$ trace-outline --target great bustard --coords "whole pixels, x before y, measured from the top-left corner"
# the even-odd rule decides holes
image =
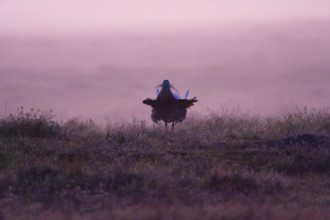
[[[157,90],[157,99],[152,99],[148,98],[142,101],[143,103],[152,107],[152,112],[151,117],[153,122],[157,123],[161,120],[165,122],[166,131],[167,133],[167,124],[172,122],[172,133],[174,128],[175,123],[183,121],[186,117],[187,109],[192,106],[197,101],[196,97],[191,99],[187,99],[189,93],[189,89],[186,93],[184,99],[181,98],[177,90],[172,86],[168,80],[164,80],[162,84],[158,86],[161,87],[161,91]],[[175,91],[174,93],[170,90],[172,89]]]

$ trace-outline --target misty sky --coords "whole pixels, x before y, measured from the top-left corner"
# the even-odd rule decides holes
[[[239,108],[244,112],[262,114],[277,114],[304,107],[321,109],[329,106],[330,88],[330,0],[253,0],[249,1],[241,0],[166,0],[124,0],[118,1],[90,0],[0,0],[0,106],[7,100],[8,104],[8,112],[14,112],[17,107],[52,109],[60,120],[75,117],[92,118],[101,121],[106,118],[110,120],[125,119],[129,117],[150,120],[150,109],[141,102],[146,97],[155,98],[155,86],[168,78],[183,95],[188,88],[192,96],[197,96],[200,101],[191,109],[197,113],[208,114],[224,107],[228,109]],[[4,115],[4,108],[0,107],[0,117]]]
[[[41,33],[57,31],[62,32],[73,33],[81,31],[103,31],[118,30],[123,31],[160,30],[168,28],[188,28],[238,24],[261,23],[272,21],[288,22],[303,19],[322,19],[330,16],[330,1],[326,0],[248,0],[138,0],[123,0],[119,1],[97,0],[31,0],[27,1],[21,0],[0,0],[0,33],[14,32],[18,33],[22,32],[26,33],[37,32]]]

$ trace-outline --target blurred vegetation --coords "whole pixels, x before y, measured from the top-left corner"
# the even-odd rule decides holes
[[[55,120],[55,115],[50,111],[45,111],[30,109],[30,112],[25,112],[23,107],[20,107],[15,114],[11,114],[6,118],[0,120],[0,135],[6,137],[38,137],[42,138],[49,137],[54,137],[59,135],[59,124]]]
[[[75,219],[88,219],[92,218],[105,219],[330,219],[330,110],[298,110],[294,113],[265,118],[237,112],[223,111],[204,116],[190,115],[184,123],[176,125],[174,133],[166,132],[163,124],[148,126],[145,121],[101,126],[90,120],[72,119],[59,126],[52,113],[38,110],[25,113],[21,107],[17,113],[1,120],[0,127],[0,218],[19,219],[43,219],[50,216],[54,219],[70,218]]]

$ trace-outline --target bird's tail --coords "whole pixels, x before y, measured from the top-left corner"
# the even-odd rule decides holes
[[[154,107],[156,103],[156,100],[155,100],[148,98],[144,100],[143,99],[143,104],[150,105],[148,106]]]
[[[194,105],[194,103],[198,101],[196,97],[195,97],[191,99],[183,99],[177,100],[177,101],[179,108],[185,108],[185,109],[189,108]]]

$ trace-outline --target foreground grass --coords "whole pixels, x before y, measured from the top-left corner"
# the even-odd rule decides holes
[[[73,119],[57,129],[53,136],[19,135],[1,135],[0,140],[0,218],[9,219],[154,219],[330,219],[330,140],[330,114],[326,111],[299,112],[267,119],[223,112],[202,118],[192,117],[183,124],[179,125],[174,133],[165,133],[163,127],[149,127],[142,123],[110,125],[105,129],[100,128],[92,122],[80,122]],[[306,141],[287,142],[285,138],[303,134],[311,134],[319,140],[310,142]]]

